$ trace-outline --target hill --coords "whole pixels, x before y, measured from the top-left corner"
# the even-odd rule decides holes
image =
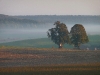
[[[53,43],[49,38],[40,38],[38,39],[31,39],[27,40],[17,41],[5,43],[1,43],[0,46],[10,46],[23,47],[27,47],[40,48],[50,48],[55,47],[53,48],[58,48],[58,47],[55,43],[54,45],[54,41]],[[96,47],[99,51],[100,49],[100,35],[91,35],[87,36],[89,37],[89,43],[83,44],[81,45],[81,49],[84,49],[89,48],[90,50],[94,50]],[[66,44],[65,43],[64,48],[73,48],[73,46],[71,45]]]
[[[37,39],[31,39],[27,40],[17,41],[5,43],[1,43],[0,45],[3,46],[11,46],[24,47],[28,47],[41,48],[49,48],[56,47],[57,49],[58,46],[52,42],[49,38],[41,38]],[[72,48],[70,47],[72,46],[68,45],[65,47]]]
[[[84,26],[84,24],[95,25],[93,24],[98,25],[100,24],[100,16],[92,15],[33,15],[19,16],[12,16],[0,14],[0,26],[1,30],[3,28],[43,28],[53,25],[54,22],[56,21],[60,21],[67,24],[68,25],[72,24],[73,25],[79,23],[79,24],[83,24]]]
[[[33,27],[36,23],[37,25],[37,21],[36,21],[29,19],[23,19],[12,16],[11,16],[0,14],[0,26],[1,30],[3,28],[22,28]]]
[[[13,16],[15,17],[20,18],[24,19],[22,18],[27,19],[32,19],[40,22],[45,24],[46,23],[52,23],[52,24],[56,21],[60,21],[65,23],[68,24],[75,24],[79,23],[84,24],[100,24],[100,16],[92,15],[29,15],[31,16],[25,15],[27,16]]]

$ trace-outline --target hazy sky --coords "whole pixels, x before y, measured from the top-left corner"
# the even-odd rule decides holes
[[[0,0],[0,14],[13,15],[100,15],[100,0]]]

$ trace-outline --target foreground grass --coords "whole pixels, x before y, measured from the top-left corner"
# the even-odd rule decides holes
[[[60,65],[56,65],[46,66],[42,66],[28,67],[10,67],[8,68],[4,67],[0,68],[0,75],[100,75],[100,63],[96,63],[92,64],[74,64]]]

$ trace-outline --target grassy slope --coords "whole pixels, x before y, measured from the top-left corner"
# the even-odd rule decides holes
[[[100,50],[100,35],[90,35],[88,36],[89,38],[89,42],[85,44],[83,44],[87,47],[92,48],[90,49],[99,48]]]
[[[88,43],[94,44],[92,43],[96,44],[100,44],[100,35],[89,35],[89,38],[90,42]]]
[[[53,44],[49,39],[45,38],[40,38],[42,39],[33,39],[27,40],[17,41],[13,42],[5,43],[2,45],[9,46],[14,46],[27,47],[45,47],[43,46],[47,47],[51,44]]]
[[[2,46],[13,46],[24,47],[28,47],[41,48],[48,48],[57,47],[55,48],[59,47],[48,38],[41,38],[39,39],[35,39],[25,40],[12,42],[4,43],[0,44]],[[67,48],[71,48],[73,46],[69,45],[63,45],[67,47]]]
[[[42,48],[46,48],[57,47],[55,48],[59,47],[50,40],[51,39],[46,38],[43,38],[39,39],[32,39],[19,41],[4,43],[0,44],[0,46],[12,46],[25,47],[29,47]],[[100,35],[90,35],[88,36],[90,41],[88,41],[90,42],[84,45],[91,47],[90,46],[92,47],[95,46],[99,46],[100,44]],[[66,48],[72,48],[73,46],[66,44],[63,46]]]

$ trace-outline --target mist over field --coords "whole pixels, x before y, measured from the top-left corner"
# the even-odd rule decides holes
[[[22,66],[22,67],[29,66],[38,66],[53,65],[74,64],[95,63],[99,63],[100,61],[100,32],[99,27],[100,29],[99,21],[100,19],[95,16],[96,17],[92,17],[88,16],[87,15],[84,19],[77,17],[73,16],[68,17],[67,19],[63,18],[64,19],[60,18],[65,16],[62,16],[58,17],[52,16],[50,19],[50,16],[43,16],[41,19],[41,16],[37,16],[40,17],[37,19],[34,15],[32,19],[30,18],[24,18],[8,16],[3,15],[0,19],[0,53],[1,57],[0,60],[0,67],[19,67]],[[56,27],[53,25],[55,21],[60,21],[61,23],[65,23],[67,27],[69,32],[70,32],[71,27],[72,27],[76,24],[81,24],[84,26],[88,36],[89,40],[89,42],[85,44],[82,44],[80,47],[81,50],[75,50],[73,45],[65,44],[62,46],[65,47],[60,50],[59,48],[58,50],[58,45],[55,44],[52,40],[47,37],[47,33],[48,29]],[[64,69],[65,66],[61,67]],[[87,19],[86,21],[85,18],[87,17]],[[97,64],[96,69],[98,65],[99,64]],[[59,72],[55,71],[56,72],[58,73]],[[88,47],[88,51],[87,49]],[[91,65],[90,67],[92,67]],[[94,66],[93,67],[94,69]],[[1,69],[3,68],[0,68]],[[54,70],[53,71],[54,73]]]
[[[0,75],[51,75],[100,75],[100,0],[0,0]],[[48,38],[49,34],[52,37]],[[71,35],[74,34],[76,35]]]
[[[43,38],[48,38],[47,35],[48,28],[49,29],[55,27],[52,23],[51,26],[46,27],[42,28],[41,27],[39,28],[40,27],[36,28],[24,28],[26,29],[22,28],[24,29],[17,28],[19,29],[15,29],[11,28],[10,30],[10,28],[6,29],[0,29],[0,35],[1,35],[0,39],[0,43],[3,42],[14,41],[21,40],[30,39]],[[100,25],[84,25],[83,23],[83,27],[84,26],[87,33],[87,34],[92,35],[100,35],[100,29],[99,31]],[[73,25],[68,25],[66,24],[68,28],[69,32],[70,30]]]
[[[12,16],[0,14],[0,42],[3,46],[4,44],[2,43],[7,43],[8,47],[10,43],[9,42],[19,41],[23,40],[27,40],[27,45],[24,44],[25,41],[19,42],[19,44],[15,45],[18,46],[30,46],[28,47],[35,45],[35,47],[40,47],[40,48],[43,47],[47,46],[48,47],[52,47],[54,45],[53,42],[51,44],[50,40],[47,39],[48,37],[47,34],[48,29],[53,28],[55,27],[54,23],[57,21],[60,21],[61,23],[65,23],[67,27],[69,32],[70,32],[71,28],[72,27],[76,24],[82,24],[84,27],[86,31],[89,38],[89,43],[85,44],[82,48],[91,47],[91,49],[95,49],[93,48],[98,47],[99,49],[100,41],[100,29],[99,31],[100,25],[100,16],[91,15],[91,16],[85,15],[87,16],[83,15],[84,16],[80,15],[75,15],[77,16],[71,15],[42,15],[26,16]],[[11,47],[12,46],[16,46],[12,43],[11,43]],[[31,45],[29,41],[32,41],[33,42]],[[35,43],[34,44],[35,38],[37,43]],[[45,40],[40,38],[47,38],[45,39],[47,40]],[[43,40],[45,41],[43,43],[42,39]],[[68,47],[67,45],[66,47]],[[32,39],[34,40],[31,40]],[[40,43],[40,46],[39,45]]]

